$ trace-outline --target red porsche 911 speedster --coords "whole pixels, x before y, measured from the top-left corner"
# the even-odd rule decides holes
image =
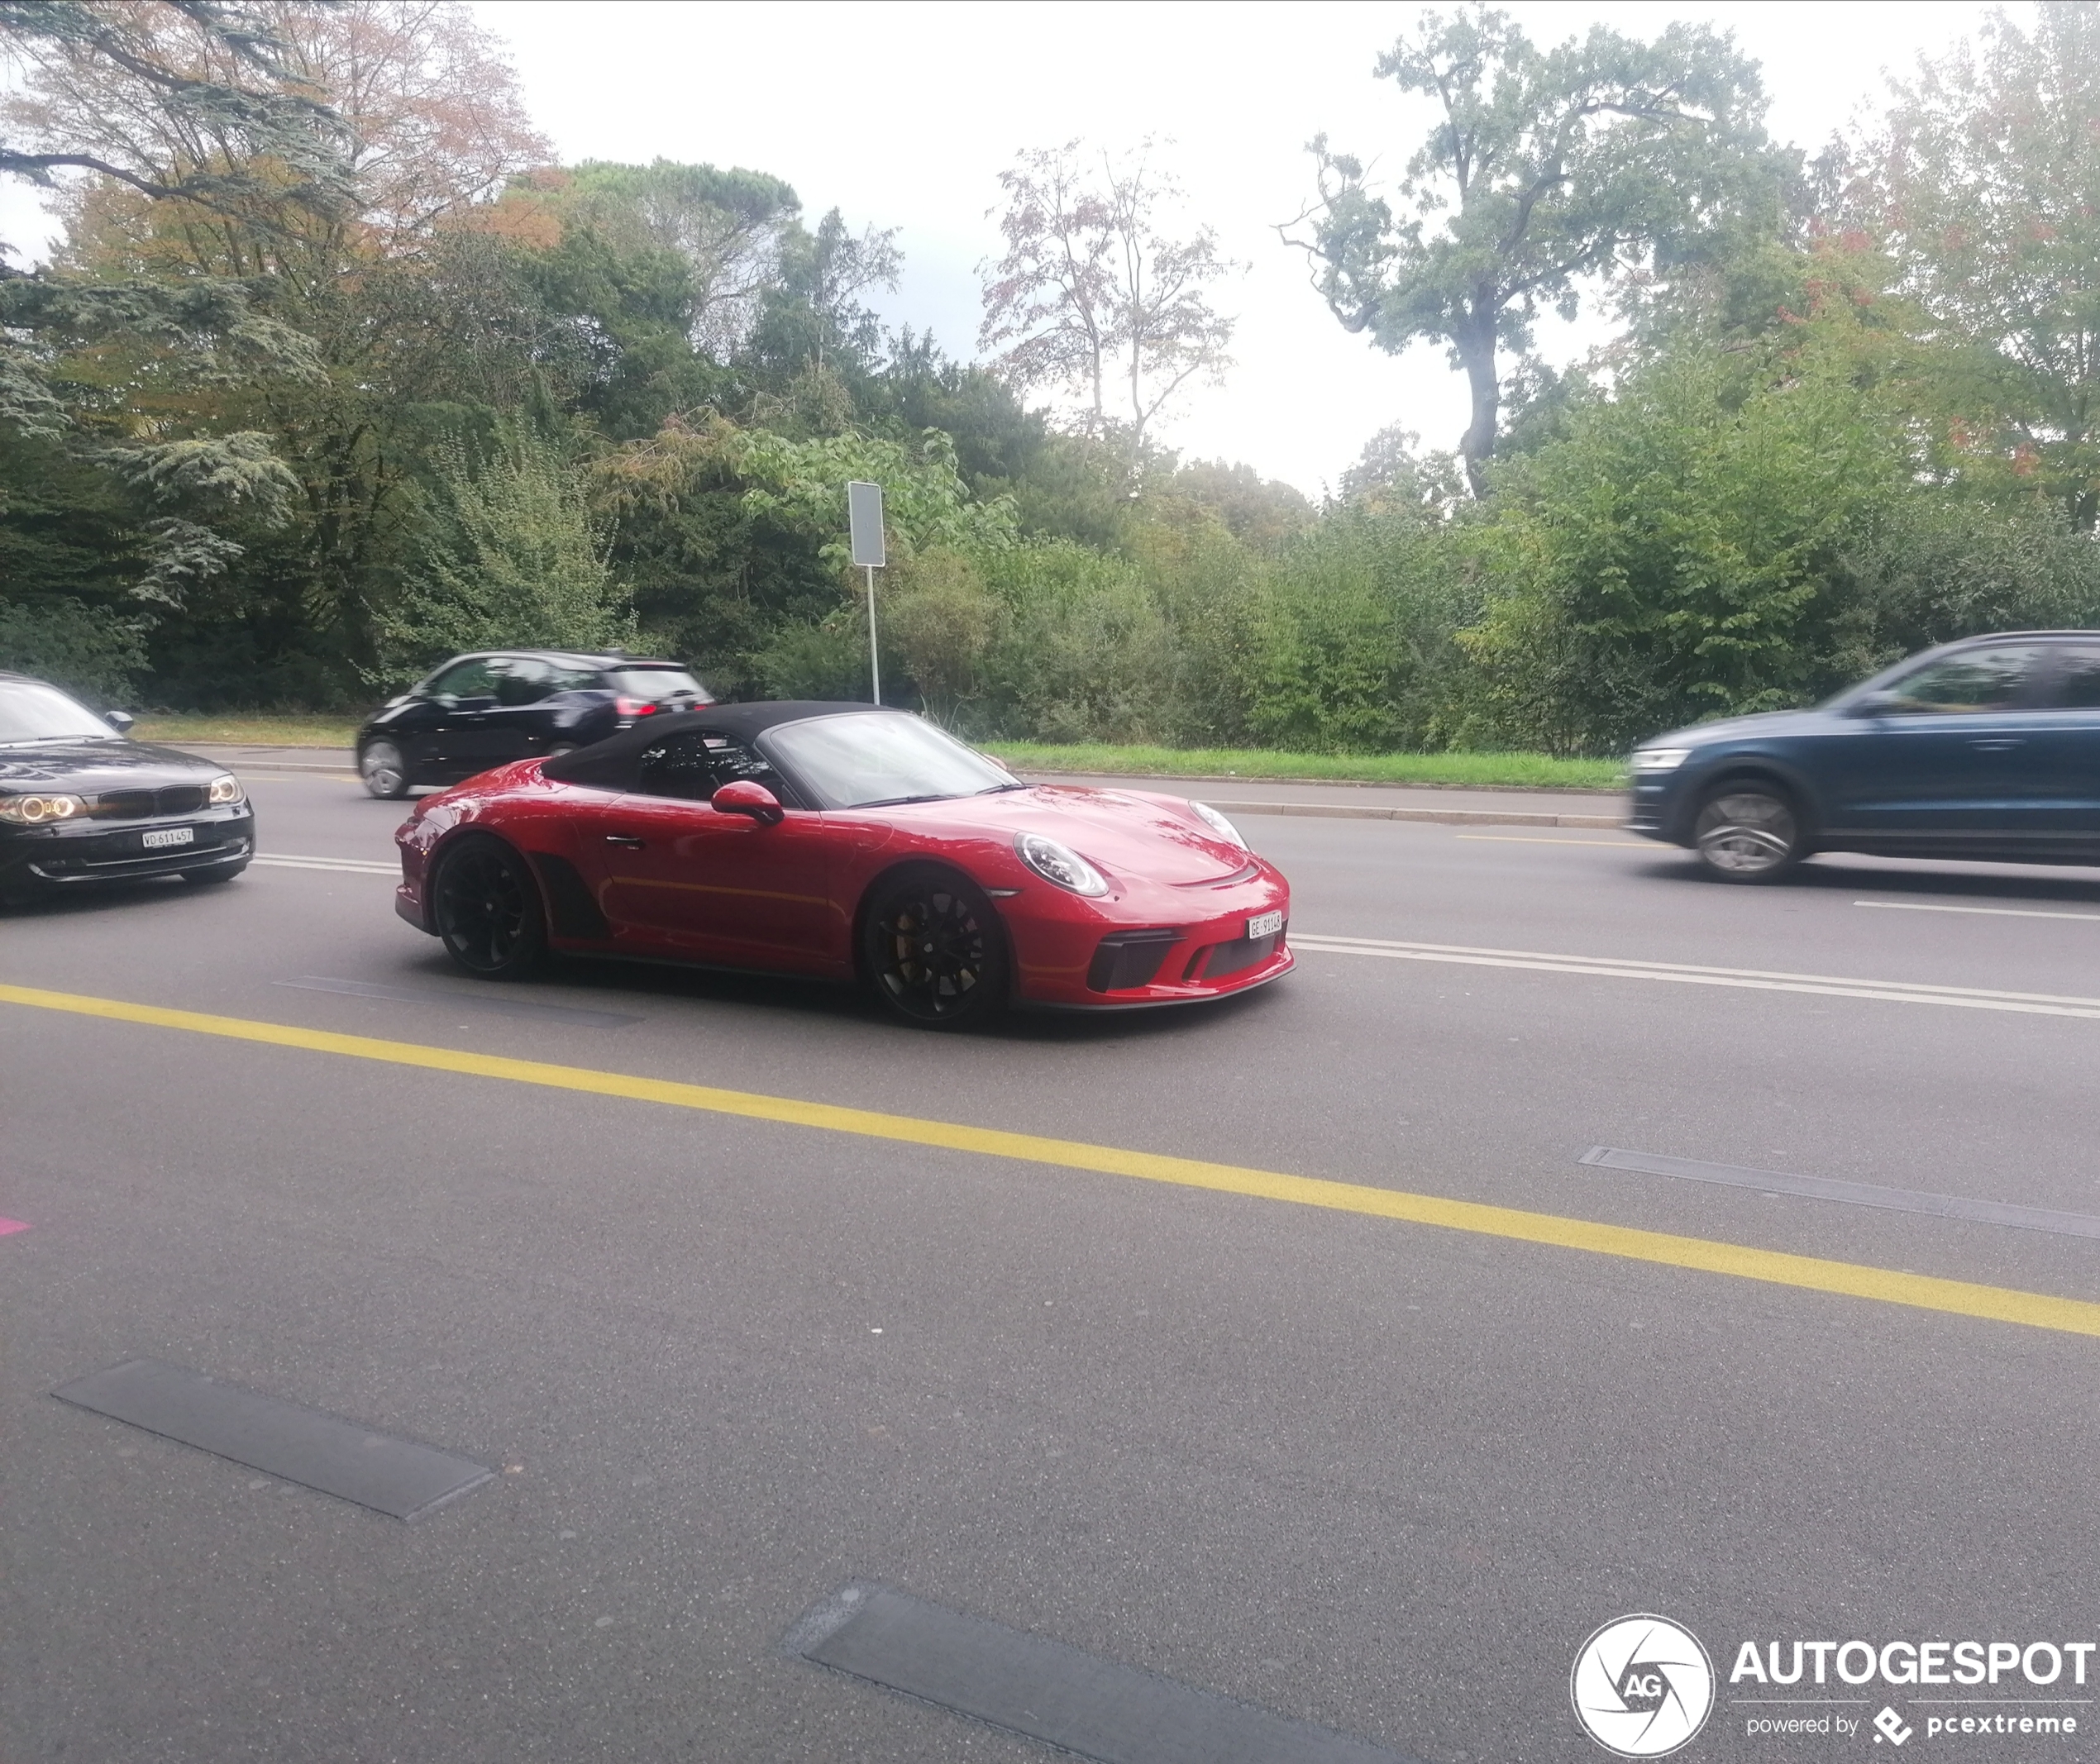
[[[725,705],[657,717],[589,747],[500,767],[422,801],[397,836],[404,871],[396,908],[474,975],[518,975],[550,950],[863,981],[902,1017],[920,1024],[956,1027],[984,1019],[1006,1004],[1120,1008],[1209,999],[1246,991],[1287,972],[1288,885],[1218,812],[1198,803],[1136,791],[1029,784],[917,716],[861,704],[809,702]]]

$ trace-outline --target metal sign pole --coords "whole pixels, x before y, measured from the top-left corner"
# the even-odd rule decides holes
[[[881,705],[880,673],[876,632],[875,587],[875,566],[866,565],[867,601],[872,689],[872,703]]]

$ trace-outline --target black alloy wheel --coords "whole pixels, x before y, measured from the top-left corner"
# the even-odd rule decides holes
[[[988,899],[973,884],[952,871],[928,867],[900,871],[878,883],[862,917],[862,952],[865,973],[878,995],[900,1016],[919,1026],[956,1029],[981,1023],[997,1014],[1005,1004],[1009,980],[1005,932]]]
[[[524,857],[501,841],[486,835],[468,835],[441,853],[432,883],[433,913],[438,933],[449,955],[464,970],[481,979],[505,980],[524,976],[536,966],[546,949],[546,924],[539,891]]]
[[[358,771],[370,794],[379,799],[397,799],[405,795],[409,787],[406,762],[398,745],[390,740],[379,739],[368,743],[358,755]]]
[[[1776,880],[1792,870],[1807,853],[1800,819],[1792,801],[1781,788],[1760,781],[1744,781],[1720,784],[1704,800],[1693,824],[1695,849],[1714,875],[1735,883],[1761,883]]]

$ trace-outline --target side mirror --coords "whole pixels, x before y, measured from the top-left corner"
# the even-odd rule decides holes
[[[117,710],[112,710],[104,713],[103,720],[119,734],[128,737],[136,721],[130,713]]]
[[[713,795],[710,805],[718,813],[747,815],[762,826],[778,824],[784,818],[784,811],[773,793],[750,779],[737,779],[717,788]]]
[[[1903,701],[1897,694],[1886,690],[1879,690],[1866,694],[1847,707],[1847,713],[1855,717],[1876,717],[1892,713]]]

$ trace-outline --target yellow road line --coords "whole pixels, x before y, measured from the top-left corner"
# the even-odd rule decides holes
[[[995,1129],[927,1120],[797,1099],[1,984],[0,1003],[112,1021],[722,1114],[1351,1213],[1988,1320],[2100,1337],[2100,1304],[1433,1196]]]

